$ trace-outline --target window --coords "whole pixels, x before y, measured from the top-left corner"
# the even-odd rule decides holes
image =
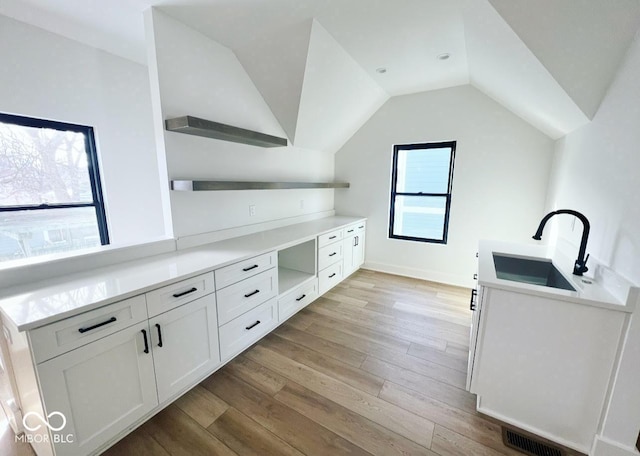
[[[446,244],[447,238],[456,142],[401,145],[394,146],[392,176],[389,234],[390,238]]]
[[[105,213],[101,189],[93,129],[89,127],[4,114],[0,114],[0,261],[4,261],[98,246],[109,243]]]

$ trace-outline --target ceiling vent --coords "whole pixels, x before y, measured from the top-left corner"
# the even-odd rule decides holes
[[[503,442],[507,447],[512,448],[530,456],[566,456],[566,454],[561,448],[553,446],[541,441],[519,433],[513,430],[503,427],[502,430]]]

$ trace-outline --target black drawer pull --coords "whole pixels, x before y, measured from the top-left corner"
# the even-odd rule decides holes
[[[470,309],[471,311],[475,311],[476,309],[476,303],[474,302],[477,295],[477,291],[476,289],[472,289],[471,293],[470,304]]]
[[[147,336],[147,331],[143,329],[141,331],[143,335],[144,341],[144,347],[145,345],[144,353],[148,354],[149,352],[149,348]]]
[[[332,240],[330,239],[334,239],[338,236],[335,235],[328,238],[328,239]]]
[[[364,225],[358,227],[359,229],[363,229],[364,227]]]
[[[244,271],[245,272],[246,272],[259,267],[259,265],[255,264],[254,265],[246,268],[241,269]]]
[[[80,333],[84,333],[89,331],[106,325],[117,321],[116,317],[112,317],[107,320],[103,322],[88,327],[82,328],[77,329]]]
[[[334,273],[332,274],[327,277],[332,278],[337,275],[336,274],[336,273]]]
[[[296,298],[296,301],[300,301],[306,297],[306,294],[304,294],[298,298]]]
[[[352,229],[350,230],[346,231],[349,233],[354,232],[354,229]]]
[[[246,298],[250,297],[260,292],[260,290],[256,289],[256,290],[250,293],[244,295],[245,299]]]
[[[159,342],[158,343],[158,347],[163,347],[162,337],[161,328],[160,324],[155,324],[155,325],[157,329]]]
[[[258,321],[257,321],[251,325],[244,328],[247,330],[249,330],[253,328],[259,324],[261,323],[259,319]]]
[[[194,287],[186,291],[180,293],[176,293],[172,295],[174,298],[178,298],[194,292],[198,290],[196,287]]]
[[[473,275],[473,279],[476,280],[477,280],[478,276],[478,274],[476,273]]]
[[[331,257],[336,255],[337,253],[338,252],[334,252],[330,254],[327,256]]]

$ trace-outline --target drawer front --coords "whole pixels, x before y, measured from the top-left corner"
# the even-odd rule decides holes
[[[227,323],[219,328],[220,345],[221,359],[225,361],[234,356],[246,348],[272,330],[277,324],[277,299],[273,298],[248,312]]]
[[[357,230],[357,233],[355,234],[361,234],[365,232],[366,230],[366,222],[363,221],[355,225]]]
[[[215,271],[215,283],[218,290],[233,284],[277,266],[277,252],[273,252],[262,255],[239,262],[219,269]]]
[[[223,325],[228,322],[250,310],[278,294],[277,287],[278,280],[276,267],[269,270],[225,288],[217,292],[217,304],[219,325]]]
[[[278,300],[278,321],[282,322],[315,300],[318,296],[318,281],[315,277],[310,283],[303,284],[285,295]]]
[[[322,295],[323,294],[341,281],[343,277],[343,265],[341,262],[333,265],[319,272],[319,294]]]
[[[153,317],[208,294],[215,291],[213,271],[205,274],[188,279],[151,291],[146,294],[149,317]]]
[[[109,305],[29,331],[29,335],[36,363],[40,363],[128,327],[147,319],[147,308],[144,294]]]
[[[348,226],[344,228],[344,236],[345,238],[354,236],[359,232],[358,227],[362,225],[358,224],[354,224]]]
[[[343,239],[343,229],[340,229],[318,236],[318,247],[320,248],[325,246],[339,241]]]
[[[343,242],[328,245],[319,249],[318,254],[318,270],[321,271],[331,265],[342,260],[343,258]]]

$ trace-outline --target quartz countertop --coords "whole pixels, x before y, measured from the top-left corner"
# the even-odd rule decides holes
[[[478,266],[478,283],[483,286],[539,296],[553,299],[625,312],[634,312],[635,302],[632,298],[625,301],[618,299],[605,288],[604,284],[596,282],[592,277],[572,275],[574,259],[568,258],[558,253],[550,251],[549,247],[545,245],[511,243],[499,241],[481,241],[479,245]],[[526,258],[538,258],[551,259],[553,264],[576,291],[567,290],[501,279],[497,278],[493,258],[493,253]]]
[[[118,301],[249,258],[276,250],[280,250],[313,239],[318,235],[367,219],[360,217],[334,216],[246,235],[192,248],[140,259],[28,285],[23,285],[9,291],[8,296],[0,300],[0,310],[4,319],[8,319],[20,331],[29,330]]]

